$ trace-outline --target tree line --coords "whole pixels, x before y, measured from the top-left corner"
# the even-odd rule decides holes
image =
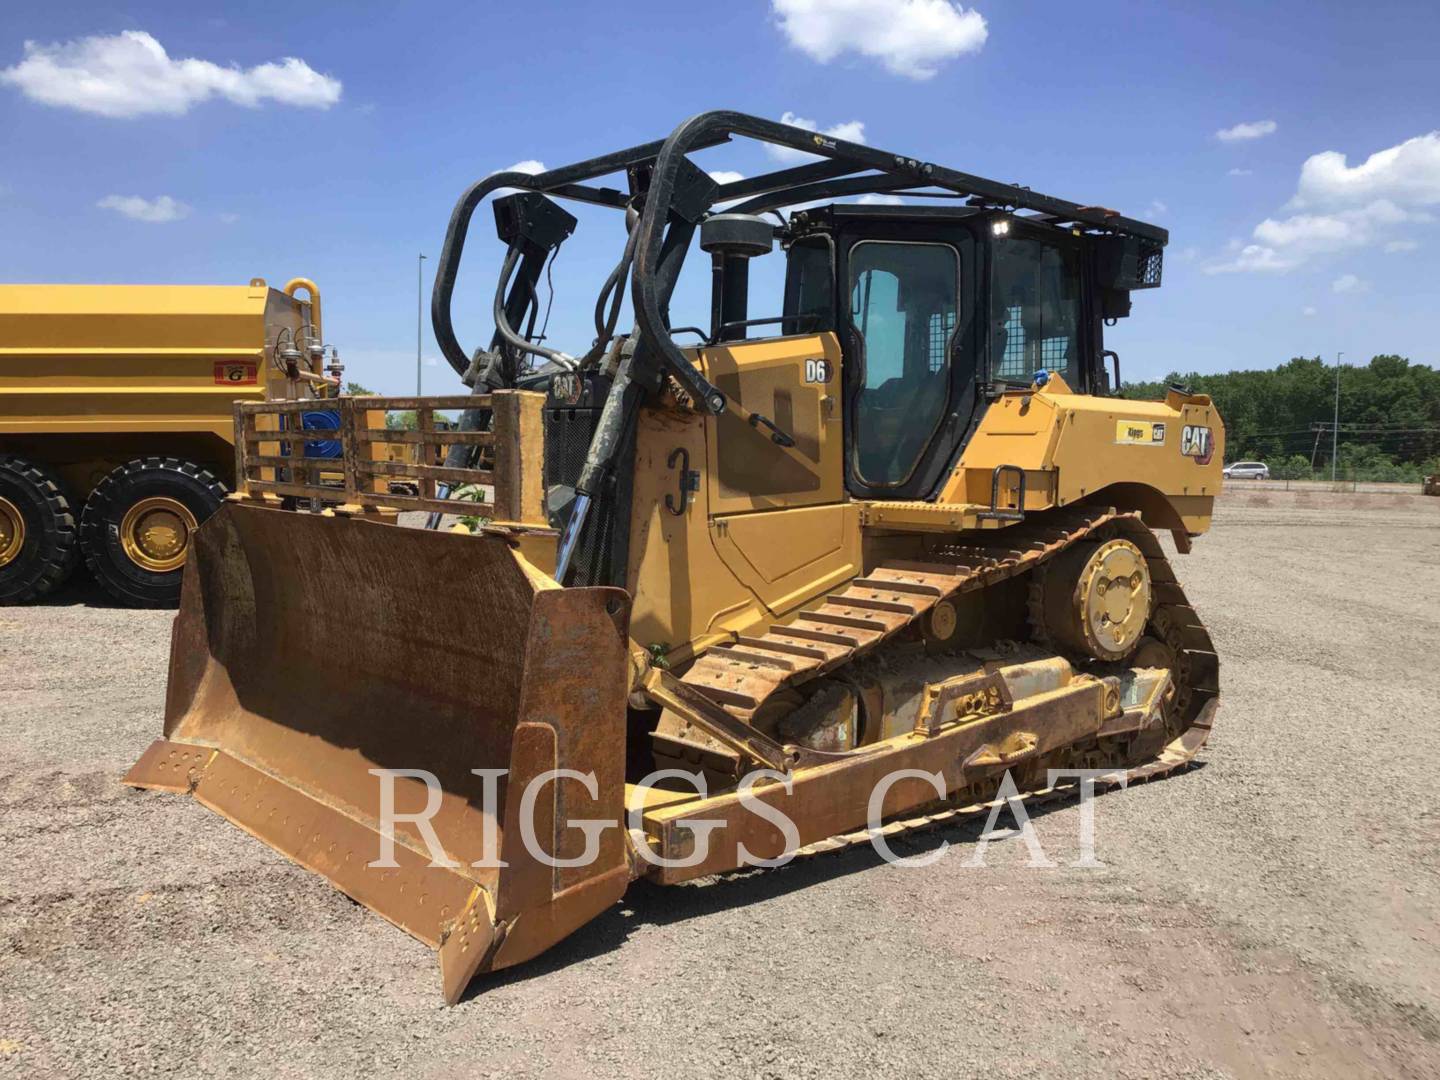
[[[1217,374],[1171,373],[1163,381],[1125,384],[1121,392],[1127,398],[1149,400],[1163,399],[1167,385],[1179,385],[1211,396],[1226,426],[1226,461],[1255,460],[1267,462],[1276,478],[1298,478],[1330,474],[1337,374],[1337,367],[1319,358],[1296,357],[1272,370],[1245,370]],[[1424,474],[1440,474],[1440,371],[1396,355],[1376,355],[1366,364],[1339,367],[1338,474],[1354,479],[1414,481]]]

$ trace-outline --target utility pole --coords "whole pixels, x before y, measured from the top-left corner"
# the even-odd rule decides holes
[[[1337,355],[1334,415],[1332,430],[1332,484],[1336,482],[1338,471],[1338,424],[1340,397],[1340,361],[1344,354],[1341,350]]]
[[[416,396],[422,396],[422,330],[423,292],[423,262],[428,257],[422,253],[417,257],[417,319],[416,342]]]

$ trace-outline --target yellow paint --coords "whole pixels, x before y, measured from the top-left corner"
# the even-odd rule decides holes
[[[293,299],[296,292],[302,289],[306,292],[310,306],[310,319],[317,336],[323,340],[323,327],[321,319],[321,302],[319,288],[313,280],[306,278],[297,278],[288,281],[283,290],[284,295]]]
[[[718,517],[711,524],[712,541],[730,572],[760,599],[768,611],[778,615],[794,610],[823,591],[839,588],[861,572],[859,505],[846,503]]]
[[[184,564],[188,551],[190,536],[198,526],[195,517],[185,505],[174,499],[161,496],[139,500],[128,508],[119,527],[122,548],[131,561],[148,571],[161,573],[176,569]]]
[[[319,289],[306,279],[295,279],[282,292],[257,279],[244,286],[0,285],[0,447],[60,468],[72,494],[83,501],[100,477],[122,461],[149,454],[190,457],[228,480],[233,470],[232,401],[311,396],[323,375],[321,359],[302,349],[301,379],[292,384],[272,361],[277,336],[299,334],[303,342],[319,341]],[[159,439],[149,448],[135,437],[148,435]],[[105,437],[126,439],[108,450]],[[302,289],[308,300],[292,295]]]
[[[836,335],[828,333],[713,347],[700,354],[706,375],[731,400],[731,409],[707,426],[708,457],[713,466],[708,476],[714,514],[836,503],[843,498],[843,430],[841,400],[841,351]],[[752,412],[766,416],[795,440],[795,447],[779,447],[765,428],[747,423]]]
[[[1224,425],[1208,397],[1170,392],[1162,403],[1073,394],[1055,378],[1044,388],[1008,392],[990,406],[940,496],[939,503],[989,506],[994,467],[1013,464],[1026,472],[1026,510],[1032,512],[1086,500],[1142,512],[1151,527],[1197,533],[1208,529],[1214,499],[1220,490],[1224,445]],[[1193,455],[1200,438],[1183,439],[1186,428],[1209,428],[1212,454],[1204,464]],[[1013,504],[1016,484],[1006,475],[1001,498]]]
[[[736,634],[757,632],[859,574],[861,555],[859,508],[843,494],[843,438],[840,415],[840,348],[833,333],[742,343],[706,350],[702,359],[707,372],[737,405],[718,419],[666,406],[643,410],[638,428],[628,583],[634,599],[630,635],[639,646],[665,645],[672,663]],[[796,439],[795,448],[781,447],[746,420],[750,412],[761,412]],[[685,512],[678,515],[683,450],[700,479],[699,490],[689,493]]]
[[[954,472],[934,502],[853,501],[844,491],[839,344],[833,334],[729,344],[691,354],[737,406],[717,419],[668,403],[643,410],[638,427],[627,585],[634,599],[630,636],[640,650],[659,645],[674,664],[734,635],[759,633],[837,590],[879,558],[920,558],[935,535],[1006,527],[1009,522],[985,519],[996,465],[1013,465],[1025,472],[1027,514],[1087,500],[1142,513],[1153,527],[1197,533],[1208,527],[1223,457],[1223,426],[1208,398],[1171,393],[1165,402],[1141,402],[1077,395],[1057,376],[1046,387],[1007,393],[991,404]],[[784,449],[746,420],[750,412],[762,412],[795,437],[798,446]],[[682,515],[666,509],[679,506],[683,466],[701,478]],[[1182,430],[1209,427],[1212,457],[1203,465],[1194,455],[1206,438]],[[1001,505],[1015,505],[1018,484],[1005,472]],[[830,382],[813,380],[823,359]]]
[[[23,546],[25,538],[25,525],[23,516],[17,506],[0,496],[0,568],[17,558]]]
[[[678,516],[665,507],[667,497],[678,507],[681,463],[669,464],[678,449],[688,452],[690,469],[707,476],[706,422],[698,413],[662,408],[642,409],[637,430],[636,458],[627,582],[634,599],[630,627],[631,638],[640,645],[665,644],[673,649],[704,639],[713,639],[763,623],[765,617],[762,602],[730,572],[713,545],[710,533],[710,485],[702,481],[700,490],[691,494],[686,513]]]
[[[859,500],[855,503],[861,508],[861,526],[876,528],[886,527],[912,532],[952,533],[973,529],[998,527],[996,523],[986,521],[979,516],[985,507],[978,504],[905,501]]]
[[[320,291],[312,281],[297,278],[278,291],[257,278],[242,286],[0,285],[0,453],[12,453],[56,472],[77,517],[96,486],[117,467],[141,457],[171,457],[195,463],[234,487],[234,401],[314,397],[326,392],[320,344]],[[184,564],[194,518],[182,505],[129,509],[119,539],[130,560],[150,571],[167,572]],[[278,341],[300,341],[297,379],[291,381],[276,355]],[[5,514],[0,506],[0,566],[7,562]]]

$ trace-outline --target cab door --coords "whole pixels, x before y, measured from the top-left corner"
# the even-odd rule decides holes
[[[932,496],[952,466],[975,409],[978,370],[974,313],[974,241],[965,226],[887,222],[852,225],[842,236],[841,304],[846,348],[845,408],[847,429],[846,484],[852,494],[869,499],[924,499]]]
[[[841,348],[833,332],[718,345],[703,351],[706,376],[732,401],[731,409],[707,422],[707,475],[711,543],[729,570],[773,613],[782,614],[860,572],[859,510],[846,500],[843,480],[844,436],[840,391],[842,377]],[[758,413],[795,440],[792,447],[777,443],[769,429],[748,419]]]
[[[838,502],[842,497],[843,428],[840,403],[841,351],[834,333],[826,333],[717,345],[703,351],[706,375],[733,404],[711,424],[708,431],[712,512],[719,515],[782,507],[795,507]],[[777,444],[770,429],[748,418],[755,414],[767,418],[795,441],[793,448]]]

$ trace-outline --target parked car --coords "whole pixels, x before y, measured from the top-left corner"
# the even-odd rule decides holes
[[[1223,469],[1223,477],[1237,479],[1259,479],[1268,480],[1271,475],[1267,465],[1263,462],[1245,461],[1231,463]]]

